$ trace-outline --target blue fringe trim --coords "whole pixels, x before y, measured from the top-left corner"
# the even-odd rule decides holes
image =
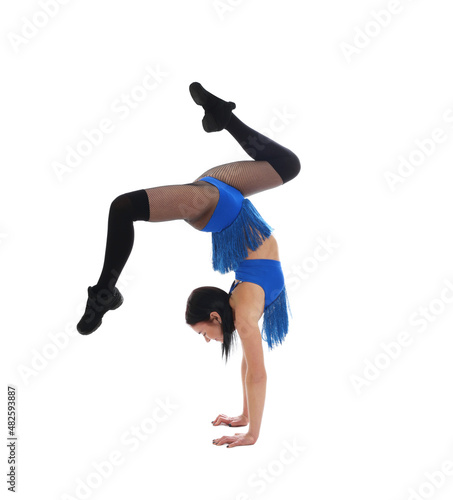
[[[285,286],[275,301],[272,302],[264,311],[264,318],[262,328],[262,339],[268,343],[269,349],[273,349],[278,344],[282,344],[288,332],[289,324],[288,312],[291,314],[290,308]]]
[[[244,199],[242,203],[242,208],[235,220],[229,226],[218,232],[212,233],[212,262],[214,270],[218,271],[223,274],[237,269],[240,263],[248,256],[248,252],[256,250],[271,234],[273,230],[264,220],[253,205],[248,199]]]

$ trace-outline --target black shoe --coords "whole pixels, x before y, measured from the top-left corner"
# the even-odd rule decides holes
[[[102,324],[102,318],[107,311],[116,309],[122,305],[124,298],[115,286],[113,293],[108,290],[101,290],[96,294],[92,287],[88,287],[88,298],[85,312],[81,319],[77,325],[77,329],[80,334],[85,335],[92,333]]]
[[[227,102],[215,96],[207,91],[198,82],[194,82],[189,86],[189,90],[192,97],[196,104],[202,106],[205,111],[205,115],[202,121],[203,128],[207,132],[213,132],[222,130],[226,127],[231,116],[232,110],[236,108],[235,102]]]

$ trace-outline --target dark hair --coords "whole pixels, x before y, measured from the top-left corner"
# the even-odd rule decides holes
[[[193,325],[199,322],[210,321],[210,316],[211,312],[217,312],[222,320],[221,326],[223,331],[222,356],[225,356],[225,363],[228,359],[232,346],[235,341],[235,330],[233,318],[233,312],[229,302],[230,295],[220,288],[204,286],[193,290],[187,301],[185,317],[187,324]]]

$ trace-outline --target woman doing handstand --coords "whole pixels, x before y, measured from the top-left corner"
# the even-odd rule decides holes
[[[244,426],[250,424],[248,432],[213,440],[216,445],[228,443],[228,447],[253,444],[258,440],[264,406],[267,376],[263,360],[262,337],[271,349],[283,341],[288,331],[288,306],[285,285],[276,242],[270,226],[265,222],[247,197],[279,186],[295,178],[300,171],[300,162],[293,152],[249,127],[232,112],[236,105],[232,102],[227,102],[206,91],[199,83],[193,82],[189,88],[192,99],[206,111],[201,124],[206,132],[227,130],[253,160],[232,162],[212,168],[191,183],[156,187],[125,193],[114,199],[110,206],[105,257],[103,268],[97,284],[88,287],[88,298],[85,312],[77,326],[79,333],[87,336],[99,327],[106,312],[117,308],[124,302],[116,284],[132,250],[134,239],[133,221],[161,222],[182,219],[196,229],[212,233],[212,263],[214,269],[222,273],[235,271],[235,279],[228,293],[216,287],[203,287],[193,290],[187,301],[186,322],[208,342],[213,339],[222,343],[222,353],[227,361],[237,331],[243,348],[243,356],[241,369],[243,390],[243,414],[236,418],[221,414],[211,423],[215,425]],[[262,334],[257,323],[263,315]]]

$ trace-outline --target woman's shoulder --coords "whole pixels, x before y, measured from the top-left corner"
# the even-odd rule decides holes
[[[257,324],[264,311],[265,294],[263,289],[259,285],[248,282],[240,282],[235,288],[230,297],[229,303],[233,311],[233,315],[235,326],[247,324]]]

